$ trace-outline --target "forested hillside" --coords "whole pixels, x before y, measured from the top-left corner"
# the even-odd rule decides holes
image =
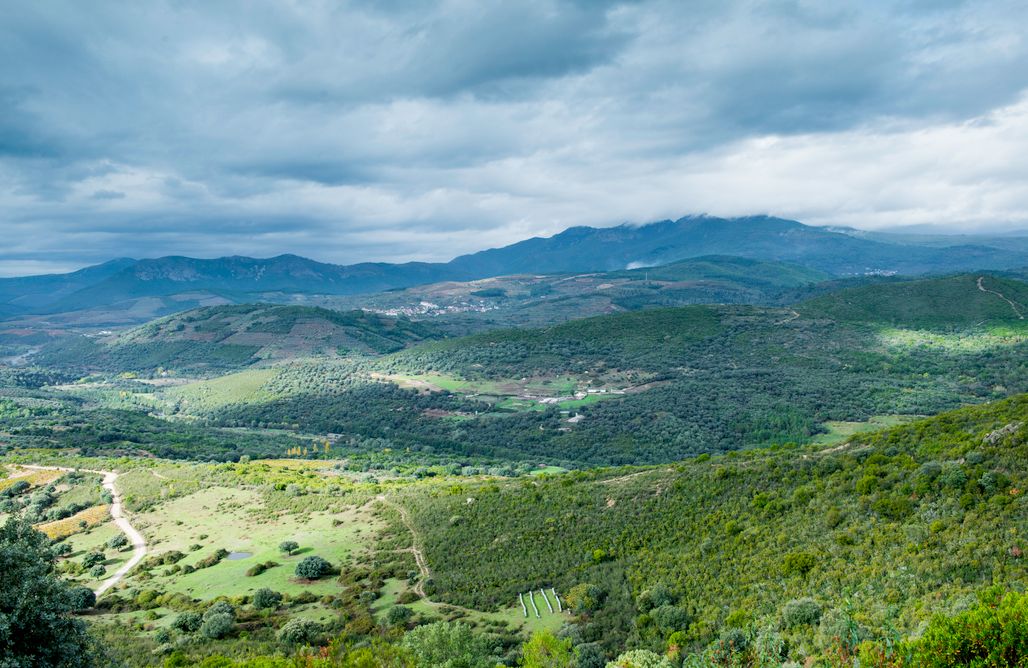
[[[695,459],[670,466],[634,471],[582,473],[529,482],[449,484],[430,496],[412,494],[403,500],[420,536],[433,574],[431,595],[456,604],[484,608],[509,605],[521,591],[548,585],[586,598],[570,600],[585,614],[579,642],[598,642],[608,648],[642,645],[661,652],[670,644],[696,649],[738,630],[771,629],[786,635],[790,658],[799,661],[829,650],[835,643],[892,642],[891,633],[910,634],[935,613],[961,609],[986,585],[1019,586],[1025,576],[1026,489],[1028,485],[1028,395],[960,410],[877,433],[858,435],[832,448],[779,448]],[[838,633],[848,624],[853,636]]]
[[[411,344],[438,337],[440,333],[430,325],[361,311],[342,312],[313,307],[256,304],[208,307],[160,319],[118,335],[102,338],[81,336],[61,339],[43,349],[35,359],[38,363],[75,369],[85,373],[94,370],[152,373],[159,367],[173,371],[241,368],[258,362],[314,355],[332,357],[360,354],[381,354],[395,351]]]
[[[898,282],[845,289],[805,302],[796,308],[810,317],[825,317],[844,322],[880,323],[913,327],[952,327],[1013,322],[1023,322],[1028,315],[1028,283],[1012,279],[983,274],[964,274],[945,278]]]

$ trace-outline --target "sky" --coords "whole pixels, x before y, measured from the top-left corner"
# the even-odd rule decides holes
[[[437,260],[579,225],[638,223],[702,213],[727,216],[767,213],[815,224],[877,229],[915,225],[963,233],[1028,230],[1028,4],[1021,1],[767,2],[728,0],[609,2],[598,0],[418,0],[89,2],[40,0],[5,4],[0,28],[0,276],[63,271],[117,257],[272,255],[289,252],[328,262]]]

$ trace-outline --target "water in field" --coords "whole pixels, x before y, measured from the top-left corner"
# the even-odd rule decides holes
[[[230,552],[226,559],[231,560],[240,560],[248,558],[252,556],[252,553],[248,552]]]

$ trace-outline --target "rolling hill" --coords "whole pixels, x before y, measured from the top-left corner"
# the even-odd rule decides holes
[[[827,317],[837,321],[880,323],[911,326],[963,326],[988,323],[1023,322],[1028,315],[1028,284],[1017,280],[981,274],[964,274],[944,278],[897,282],[845,289],[810,300],[796,307],[801,312],[810,317]]]
[[[590,316],[649,308],[711,303],[774,305],[781,302],[784,296],[803,291],[831,278],[828,274],[795,265],[725,256],[708,256],[650,268],[576,274],[523,274],[461,282],[451,281],[368,295],[328,298],[321,305],[344,309],[360,307],[389,314],[434,319],[439,325],[460,333],[483,329],[516,326],[542,326]]]
[[[411,344],[439,337],[438,331],[426,324],[359,311],[339,312],[313,307],[256,304],[208,307],[166,317],[120,334],[106,337],[78,337],[61,340],[44,348],[34,360],[38,363],[76,368],[146,372],[161,367],[174,371],[237,368],[255,363],[314,355],[332,357],[355,354],[374,355],[393,352]]]

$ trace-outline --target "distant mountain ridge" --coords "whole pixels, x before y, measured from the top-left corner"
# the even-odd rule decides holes
[[[264,259],[235,256],[207,260],[175,256],[140,260],[120,259],[68,274],[0,279],[0,315],[63,313],[98,307],[132,309],[136,300],[158,298],[162,302],[149,304],[152,314],[160,315],[203,304],[278,300],[275,293],[337,295],[364,294],[443,281],[464,281],[507,275],[607,271],[666,264],[690,258],[709,255],[728,255],[763,261],[787,262],[838,276],[892,273],[915,275],[936,272],[1011,269],[1028,265],[1028,253],[983,245],[965,245],[945,247],[894,243],[855,236],[780,218],[757,216],[727,219],[707,216],[690,216],[677,220],[606,228],[574,227],[551,237],[529,239],[504,247],[461,256],[447,263],[362,263],[344,266],[318,262],[290,254]]]

